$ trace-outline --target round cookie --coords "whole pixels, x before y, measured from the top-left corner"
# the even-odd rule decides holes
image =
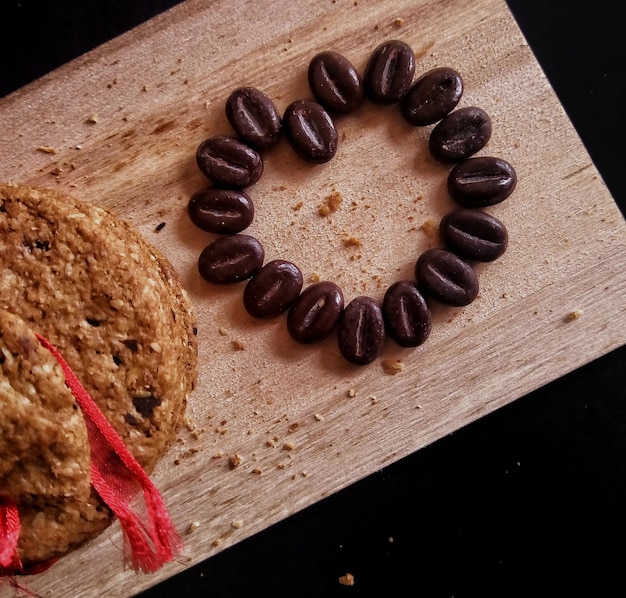
[[[57,347],[93,399],[148,474],[170,445],[182,420],[187,397],[195,385],[197,350],[194,322],[191,304],[171,264],[130,225],[105,210],[55,191],[14,185],[0,185],[0,308],[14,313],[24,320],[32,330],[44,336]],[[33,495],[19,503],[22,526],[19,548],[23,562],[45,560],[62,553],[100,532],[113,518],[92,490],[88,498]],[[51,539],[46,548],[41,541],[42,535]]]

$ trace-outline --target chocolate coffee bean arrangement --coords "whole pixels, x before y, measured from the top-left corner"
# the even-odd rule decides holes
[[[219,135],[202,141],[196,151],[197,165],[212,183],[193,194],[188,203],[189,217],[198,228],[221,235],[202,251],[198,261],[199,274],[208,282],[221,285],[247,281],[243,294],[244,308],[254,318],[275,318],[287,312],[287,331],[296,342],[304,344],[318,343],[336,331],[341,356],[355,365],[367,365],[378,358],[387,337],[402,347],[417,347],[426,341],[432,328],[430,301],[458,308],[470,304],[479,294],[479,281],[472,262],[491,262],[502,256],[508,245],[508,233],[504,224],[481,208],[495,205],[509,197],[516,185],[516,170],[502,158],[474,155],[486,146],[492,134],[491,118],[478,106],[457,107],[464,91],[461,75],[450,67],[436,67],[413,80],[415,73],[415,55],[409,45],[396,39],[380,44],[370,56],[362,77],[346,57],[328,50],[313,57],[307,71],[309,85],[315,100],[299,99],[289,104],[282,117],[269,97],[254,87],[235,88],[226,101],[225,114],[238,137]],[[381,105],[397,104],[409,126],[434,126],[429,137],[429,151],[436,160],[453,165],[447,179],[448,194],[463,207],[446,214],[440,224],[440,235],[445,247],[425,250],[415,263],[415,280],[398,280],[387,289],[381,303],[368,296],[356,296],[346,305],[341,287],[330,281],[315,282],[303,289],[302,271],[289,260],[275,260],[264,264],[264,250],[258,239],[242,233],[254,220],[254,203],[243,189],[257,182],[263,173],[263,160],[259,152],[273,147],[283,134],[300,157],[316,165],[331,161],[336,152],[339,138],[334,118],[356,109],[366,99]]]

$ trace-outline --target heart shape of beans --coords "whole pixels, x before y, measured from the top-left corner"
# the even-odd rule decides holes
[[[211,284],[230,284],[248,280],[243,293],[243,304],[248,313],[257,318],[275,318],[287,312],[287,329],[293,340],[303,344],[318,343],[336,330],[339,349],[345,360],[357,365],[371,364],[380,354],[387,336],[402,347],[415,347],[425,342],[431,331],[429,300],[456,307],[466,306],[478,296],[479,284],[472,262],[489,262],[501,257],[508,245],[508,232],[503,223],[481,209],[501,202],[511,195],[517,183],[516,171],[505,159],[488,156],[473,156],[487,145],[492,133],[490,116],[478,106],[456,108],[464,92],[461,74],[448,67],[433,68],[413,81],[415,70],[414,51],[403,41],[393,40],[380,44],[370,56],[362,77],[347,58],[329,50],[313,56],[308,69],[308,82],[316,101],[303,99],[292,102],[281,116],[270,98],[252,86],[235,89],[225,103],[226,116],[238,136],[215,136],[201,142],[196,151],[197,166],[212,183],[196,191],[188,202],[188,214],[193,223],[204,230],[221,235],[202,251],[197,262],[200,275]],[[346,305],[340,286],[330,281],[313,282],[303,290],[303,276],[298,266],[286,260],[274,260],[264,264],[264,250],[258,239],[242,233],[254,219],[254,203],[243,189],[258,181],[263,173],[263,161],[259,152],[273,147],[283,133],[298,156],[316,165],[332,160],[339,144],[335,118],[356,109],[365,98],[380,105],[398,104],[405,121],[412,126],[435,125],[429,135],[429,151],[436,160],[453,166],[447,178],[448,194],[463,207],[446,214],[440,224],[440,235],[445,247],[425,250],[415,263],[415,280],[401,280],[387,288],[381,304],[368,296],[357,296]]]

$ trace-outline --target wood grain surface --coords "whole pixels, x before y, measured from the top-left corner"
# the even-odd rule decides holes
[[[189,404],[187,428],[153,475],[187,544],[182,557],[152,576],[138,575],[123,568],[118,525],[27,583],[42,596],[129,596],[227,547],[626,342],[626,225],[505,5],[501,0],[312,1],[307,3],[190,0],[0,101],[0,180],[57,188],[108,208],[129,220],[172,261],[190,292],[198,319],[201,363],[198,386]],[[347,56],[361,71],[375,46],[393,37],[408,42],[416,53],[418,74],[436,66],[453,66],[463,75],[466,88],[460,106],[479,105],[493,117],[493,136],[483,154],[503,157],[516,167],[520,184],[511,199],[488,210],[509,227],[510,250],[496,263],[479,266],[480,297],[467,309],[435,308],[432,337],[421,348],[401,349],[388,342],[382,359],[363,369],[343,362],[332,338],[314,347],[300,347],[287,336],[283,317],[266,323],[250,319],[241,306],[242,285],[217,289],[200,280],[195,260],[211,236],[191,226],[185,210],[189,196],[207,182],[195,167],[195,147],[207,136],[231,132],[222,107],[233,88],[247,84],[265,90],[281,111],[294,99],[311,97],[306,80],[307,62],[320,50],[333,49]],[[256,204],[256,219],[248,231],[264,244],[267,259],[288,258],[300,266],[307,281],[317,276],[340,283],[348,300],[363,293],[380,300],[388,284],[411,275],[418,254],[439,242],[432,228],[454,206],[444,190],[448,168],[428,157],[428,128],[412,128],[403,121],[397,108],[365,105],[354,114],[337,120],[341,145],[332,163],[313,166],[295,157],[285,141],[265,156],[265,175],[248,191]],[[343,198],[339,209],[326,218],[317,208],[334,192]],[[385,362],[402,365],[394,375],[383,368]]]

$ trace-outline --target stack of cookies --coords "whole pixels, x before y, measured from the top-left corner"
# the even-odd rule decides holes
[[[109,422],[148,474],[170,445],[183,418],[187,398],[194,387],[197,369],[196,333],[191,304],[172,265],[131,226],[105,210],[54,191],[0,183],[0,495],[17,503],[21,524],[17,555],[23,564],[45,562],[62,555],[103,531],[114,517],[90,484],[90,457],[85,422],[55,358],[39,342],[35,335],[42,335],[56,347]]]

